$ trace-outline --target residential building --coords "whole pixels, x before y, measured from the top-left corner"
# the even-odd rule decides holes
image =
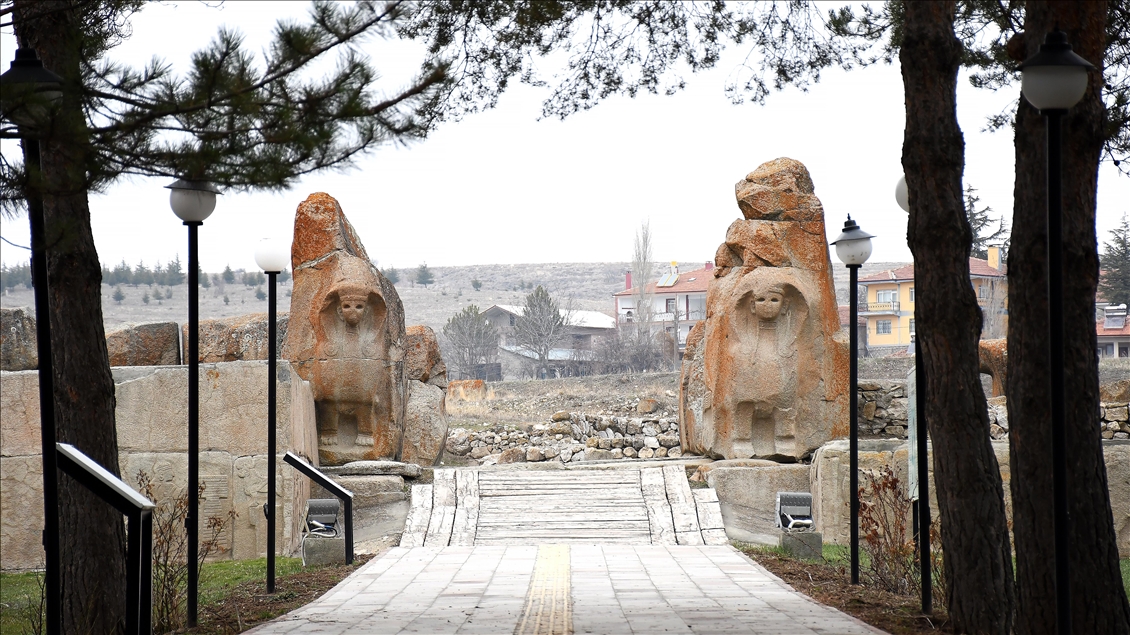
[[[1096,321],[1097,341],[1097,351],[1099,357],[1113,357],[1126,358],[1130,357],[1130,322],[1127,318],[1127,304],[1109,305],[1104,308],[1102,318]]]
[[[661,329],[669,334],[678,331],[680,351],[684,350],[687,335],[697,321],[705,319],[706,311],[706,295],[709,282],[713,277],[713,262],[707,262],[703,268],[681,273],[677,262],[672,262],[669,271],[665,272],[658,280],[647,283],[642,291],[651,298],[651,319],[656,331]],[[630,271],[626,276],[625,289],[613,295],[616,320],[622,324],[635,322],[641,319],[636,305],[638,289],[633,286]]]
[[[558,376],[589,375],[591,363],[595,360],[595,350],[599,338],[614,333],[616,326],[616,319],[599,311],[574,310],[565,315],[569,333],[560,345],[550,350],[549,359],[552,372]],[[499,345],[502,374],[505,379],[516,378],[523,375],[528,362],[537,360],[537,356],[519,346],[514,337],[514,327],[524,310],[522,306],[512,305],[493,305],[482,312],[484,316],[500,335]]]
[[[906,348],[911,342],[915,329],[914,316],[915,298],[914,265],[910,264],[861,278],[858,283],[866,291],[866,300],[860,303],[859,314],[867,319],[867,347],[873,351],[888,347],[892,350]],[[987,259],[969,258],[971,284],[983,313],[982,338],[1004,337],[1007,330],[1007,271],[1000,259],[1000,247],[990,246]]]

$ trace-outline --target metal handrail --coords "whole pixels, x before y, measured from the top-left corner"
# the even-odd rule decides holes
[[[353,493],[338,484],[302,458],[292,452],[288,451],[284,457],[284,461],[324,488],[343,502],[345,510],[345,534],[346,564],[352,564],[354,558],[353,531]]]
[[[128,546],[127,551],[127,597],[126,634],[152,634],[151,620],[152,610],[152,514],[155,504],[72,445],[64,443],[55,443],[58,468],[127,517]]]

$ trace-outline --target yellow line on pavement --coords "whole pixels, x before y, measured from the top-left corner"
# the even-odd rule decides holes
[[[526,599],[524,609],[515,631],[515,635],[572,635],[570,565],[570,550],[568,545],[540,545]]]

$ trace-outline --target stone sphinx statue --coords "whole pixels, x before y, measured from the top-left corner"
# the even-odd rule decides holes
[[[737,198],[745,218],[733,222],[716,257],[715,276],[708,287],[706,319],[692,329],[684,356],[680,396],[681,425],[686,450],[726,459],[757,457],[785,461],[801,460],[829,439],[847,434],[847,334],[841,334],[820,202],[813,193],[811,179],[803,165],[790,159],[780,159],[764,164],[737,185]]]
[[[405,374],[405,330],[402,304],[392,284],[372,264],[364,248],[336,200],[318,192],[302,203],[296,213],[292,260],[294,277],[289,326],[283,354],[302,378],[311,382],[314,393],[321,463],[332,465],[360,459],[400,459],[408,389]]]

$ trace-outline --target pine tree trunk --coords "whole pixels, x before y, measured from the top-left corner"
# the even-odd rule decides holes
[[[57,439],[77,447],[115,475],[119,473],[114,413],[115,395],[106,346],[101,305],[101,271],[92,235],[85,181],[85,118],[76,94],[80,77],[81,22],[72,3],[18,0],[15,5],[15,30],[20,45],[35,47],[45,66],[66,79],[64,102],[51,138],[41,144],[45,221],[49,251],[48,260]],[[125,533],[121,514],[60,471],[60,542],[63,633],[113,633],[125,624]]]
[[[934,472],[941,523],[949,615],[957,633],[1009,633],[1012,624],[1014,599],[1011,557],[999,468],[990,443],[986,401],[980,382],[978,348],[982,317],[969,278],[969,262],[972,234],[964,209],[962,182],[964,142],[956,117],[956,85],[961,47],[953,32],[955,2],[905,3],[904,38],[900,53],[906,104],[906,125],[902,159],[909,191],[911,208],[908,241],[914,256],[918,335],[921,339],[928,389],[927,414],[933,446]]]
[[[1103,107],[1100,97],[1107,3],[1029,2],[1025,22],[1025,57],[1036,53],[1046,34],[1057,25],[1066,32],[1075,51],[1101,69],[1090,74],[1090,86],[1082,101],[1063,118],[1062,146],[1065,375],[1069,515],[1071,520],[1069,559],[1073,632],[1130,634],[1130,610],[1122,584],[1098,420],[1099,405],[1094,302],[1099,272],[1095,223],[1097,172],[1103,140]],[[1015,136],[1016,164],[1013,229],[1009,259],[1008,398],[1012,500],[1018,586],[1017,634],[1056,632],[1055,569],[1048,358],[1046,135],[1045,119],[1021,97]]]

